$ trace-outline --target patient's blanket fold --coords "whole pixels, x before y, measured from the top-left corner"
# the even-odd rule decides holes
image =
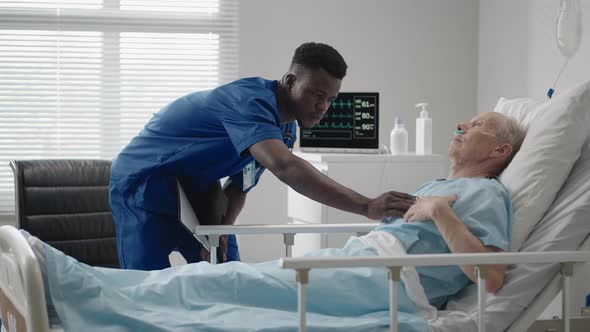
[[[296,331],[298,322],[297,305],[297,288],[294,271],[279,269],[277,261],[250,265],[238,262],[214,265],[204,262],[151,272],[88,267],[45,244],[45,266],[49,295],[67,331]],[[320,269],[311,271],[308,285],[307,314],[308,331],[375,331],[389,326],[389,300],[387,270],[379,268],[360,268],[356,269]],[[407,295],[403,283],[399,285],[399,311],[400,331],[428,331],[427,324]],[[377,251],[357,239],[351,239],[343,249],[326,249],[315,252],[314,256],[377,256]]]

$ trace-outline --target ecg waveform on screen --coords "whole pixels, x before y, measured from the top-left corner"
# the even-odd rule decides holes
[[[332,128],[335,129],[352,129],[353,127],[351,123],[350,122],[344,123],[340,122],[340,123],[331,122],[331,123],[326,122],[322,124],[321,123],[313,127],[313,128],[322,129]]]
[[[377,133],[377,125],[378,95],[374,93],[341,93],[336,99],[331,102],[330,107],[320,122],[311,128],[302,130],[302,139],[306,142],[326,142],[325,144],[341,145],[346,146],[353,145],[370,145],[369,141],[374,141],[378,140]],[[359,143],[362,141],[366,141],[366,143]]]
[[[331,112],[327,112],[329,113],[326,113],[323,119],[323,120],[334,119],[351,119],[355,116],[352,114],[342,114]]]
[[[347,101],[340,99],[342,100],[336,100],[332,101],[331,106],[334,109],[340,108],[341,109],[346,108],[350,109],[352,108],[354,104],[350,99],[346,100]]]

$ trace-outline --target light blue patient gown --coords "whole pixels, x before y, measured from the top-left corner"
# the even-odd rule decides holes
[[[419,188],[414,194],[418,196],[444,196],[456,193],[458,198],[453,205],[453,211],[476,237],[480,239],[485,246],[494,246],[507,252],[511,240],[512,218],[512,210],[510,198],[505,188],[497,179],[479,178],[459,178],[457,179],[441,179],[430,181]],[[450,250],[434,223],[430,221],[424,222],[406,222],[400,218],[392,218],[389,224],[377,227],[377,230],[390,232],[403,243],[408,254],[427,254],[450,253]],[[470,281],[458,266],[436,266],[432,267],[417,267],[420,279],[430,303],[439,308],[443,307],[450,296],[464,288]]]

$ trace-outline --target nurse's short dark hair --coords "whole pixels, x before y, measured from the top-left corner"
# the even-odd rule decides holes
[[[321,68],[323,69],[336,78],[341,80],[346,76],[347,66],[346,62],[337,50],[327,44],[311,42],[307,42],[299,46],[295,51],[291,64],[291,68],[295,65],[300,65],[307,68],[316,69]]]

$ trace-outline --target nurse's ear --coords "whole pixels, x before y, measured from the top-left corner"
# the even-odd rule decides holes
[[[294,86],[297,79],[296,75],[292,72],[288,72],[283,78],[283,81],[285,85],[288,89],[292,89]]]

